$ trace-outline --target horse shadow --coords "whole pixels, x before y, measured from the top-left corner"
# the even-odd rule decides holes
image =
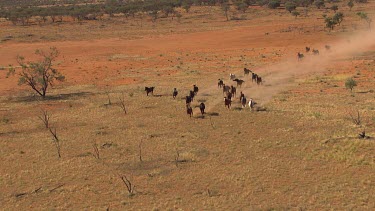
[[[215,112],[207,112],[206,114],[209,116],[219,116],[219,113]]]

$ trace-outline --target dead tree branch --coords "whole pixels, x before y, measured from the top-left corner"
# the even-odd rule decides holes
[[[121,176],[123,177],[120,177],[123,182],[127,188],[129,194],[132,194],[130,195],[134,194],[134,190],[135,186],[128,180],[126,176]]]
[[[138,147],[139,147],[139,158],[140,162],[144,161],[142,159],[142,140],[141,140]]]
[[[361,117],[359,112],[357,109],[357,113],[356,117],[352,112],[349,112],[349,115],[352,121],[355,125],[361,125]]]
[[[37,117],[40,119],[41,119],[47,129],[49,128],[49,121],[51,116],[52,115],[48,114],[48,111],[41,109],[42,113],[42,115]]]
[[[106,93],[108,100],[108,105],[111,105],[112,104],[109,92],[106,92]]]
[[[93,148],[94,152],[93,155],[96,159],[100,159],[100,155],[98,147],[96,143],[94,145],[93,143]]]
[[[124,112],[126,115],[127,113],[125,103],[124,97],[123,94],[119,97],[119,104],[118,104]]]
[[[57,129],[52,130],[52,128],[48,128],[50,133],[51,133],[52,137],[52,141],[54,142],[56,149],[57,149],[58,157],[61,158],[61,148],[60,141],[57,135],[56,130]]]
[[[176,149],[175,163],[176,167],[178,167],[179,159],[180,155],[178,149]]]

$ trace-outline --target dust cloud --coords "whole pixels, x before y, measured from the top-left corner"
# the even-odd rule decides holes
[[[308,77],[314,74],[325,71],[330,65],[334,65],[337,60],[342,59],[346,59],[356,54],[375,49],[375,32],[363,32],[347,38],[338,40],[337,42],[327,43],[322,43],[311,47],[311,51],[309,53],[305,53],[305,49],[301,49],[300,52],[304,54],[304,58],[298,62],[297,53],[299,52],[295,52],[295,57],[286,59],[286,60],[273,65],[255,69],[253,71],[259,74],[262,78],[264,82],[263,85],[258,86],[254,83],[250,82],[252,76],[247,76],[243,79],[246,81],[244,87],[237,89],[243,92],[248,99],[252,98],[257,102],[258,106],[262,106],[268,102],[277,94],[283,91],[288,87],[294,84],[294,79],[302,77]],[[215,106],[220,103],[223,103],[223,97],[219,97],[215,100],[210,102],[207,110],[210,111]],[[216,86],[201,92],[207,95],[218,92],[217,87]],[[313,48],[320,50],[319,55],[315,55],[311,52]],[[330,45],[330,50],[325,49],[325,45]],[[242,76],[243,71],[235,73]]]

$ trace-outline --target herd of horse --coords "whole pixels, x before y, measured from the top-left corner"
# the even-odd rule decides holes
[[[230,109],[232,102],[232,98],[236,97],[237,88],[232,85],[231,86],[225,85],[225,84],[222,79],[219,79],[218,86],[220,88],[222,88],[223,94],[224,96],[225,94],[224,101],[224,105],[229,109]],[[252,78],[252,82],[254,82],[258,85],[259,85],[263,84],[262,79],[260,76],[251,70],[247,68],[244,68],[244,76],[250,75],[251,72]],[[250,98],[248,102],[247,100],[243,92],[241,90],[239,99],[243,109],[244,108],[245,108],[247,104],[248,103],[250,109],[253,110],[255,102]],[[236,78],[235,74],[230,73],[230,78],[231,80],[236,82],[237,83],[237,87],[241,87],[241,85],[246,81]]]
[[[222,79],[217,79],[219,80],[218,84],[218,88],[222,89],[224,97],[224,106],[230,109],[233,101],[232,101],[236,96],[237,92],[237,88],[242,86],[245,81],[236,77],[236,75],[231,73],[229,79],[236,82],[236,87],[232,85],[226,85]],[[189,94],[184,98],[186,103],[186,110],[187,114],[191,117],[193,116],[193,109],[191,104],[194,100],[195,96],[198,94],[199,90],[198,86],[193,85],[193,89],[189,91]],[[251,72],[252,82],[258,85],[264,84],[261,77],[250,69],[244,68],[244,77],[250,75]],[[247,99],[241,90],[239,99],[243,109],[247,104],[252,111],[255,103],[251,97],[248,101]],[[205,103],[202,102],[198,105],[202,116],[204,116],[206,107]],[[154,91],[155,87],[145,87],[147,97],[151,92],[152,96]],[[173,99],[176,99],[178,92],[177,88],[174,88],[172,94]]]
[[[222,79],[218,79],[218,88],[222,88],[222,91],[224,96],[224,106],[230,109],[232,103],[232,99],[236,97],[237,92],[237,88],[242,86],[245,81],[236,77],[236,75],[230,72],[229,79],[232,81],[236,82],[236,87],[227,85],[226,85]],[[193,116],[193,110],[191,104],[194,100],[195,96],[197,95],[199,90],[198,86],[193,85],[193,90],[190,90],[188,95],[184,98],[186,103],[186,111],[188,115]],[[244,68],[244,77],[251,75],[252,82],[258,85],[263,85],[262,77],[257,74],[248,68]],[[241,90],[239,99],[243,109],[247,104],[252,111],[255,103],[250,97],[249,101]],[[309,47],[305,47],[306,54],[312,51],[313,55],[319,55],[319,49],[312,49]],[[202,117],[205,113],[206,106],[204,102],[199,103],[199,107]],[[146,94],[149,95],[150,92],[152,95],[155,87],[145,87]],[[175,87],[172,94],[173,99],[177,98],[178,92]],[[299,52],[297,54],[298,61],[302,60],[305,55]],[[325,45],[325,49],[328,51],[332,48],[328,45]]]
[[[312,55],[319,55],[319,53],[320,53],[318,49],[314,49],[313,47],[312,51],[310,47],[305,47],[306,54],[307,53],[311,52],[310,51],[314,54]],[[304,58],[304,54],[300,53],[299,51],[297,54],[297,57],[298,61],[302,60]],[[327,45],[325,45],[325,48],[328,52],[331,48],[331,46]]]

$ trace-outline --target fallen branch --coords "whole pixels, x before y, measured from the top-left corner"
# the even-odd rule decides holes
[[[127,188],[129,194],[132,195],[134,194],[134,190],[135,186],[128,180],[126,176],[121,176],[123,177],[120,177],[123,182]]]
[[[59,185],[56,187],[48,191],[51,192],[52,192],[64,186],[66,184],[62,184],[60,185]]]
[[[93,143],[93,148],[94,152],[93,156],[97,159],[100,159],[100,155],[98,147],[96,143],[94,145]]]

